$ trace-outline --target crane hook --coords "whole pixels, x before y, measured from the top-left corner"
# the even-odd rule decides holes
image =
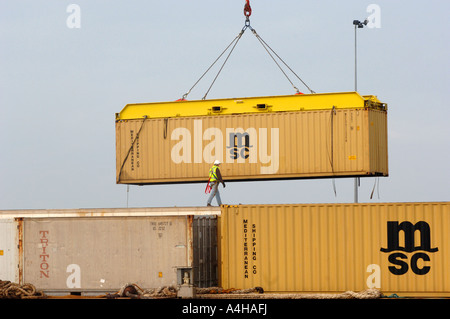
[[[246,0],[246,3],[244,7],[244,14],[248,19],[251,15],[252,11],[250,4],[250,0]]]

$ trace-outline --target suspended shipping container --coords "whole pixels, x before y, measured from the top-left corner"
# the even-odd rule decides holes
[[[401,296],[427,296],[450,297],[450,202],[431,203],[342,204],[280,205],[252,205],[224,206],[219,220],[220,274],[220,284],[225,289],[238,287],[242,289],[260,286],[267,292],[300,293],[336,293],[348,291],[360,291],[375,287],[386,295],[395,293]]]
[[[217,236],[213,235],[216,231],[216,215],[220,213],[219,208],[200,208],[164,208],[53,210],[0,211],[0,229],[9,228],[9,233],[0,233],[0,244],[0,280],[7,280],[20,283],[31,283],[47,293],[68,292],[116,292],[127,283],[133,283],[144,288],[153,288],[177,285],[177,269],[209,269],[202,272],[202,276],[192,278],[192,283],[202,287],[217,286],[217,252],[213,260],[202,257],[217,250]]]
[[[226,181],[370,176],[388,176],[387,133],[387,113],[386,104],[382,103],[374,96],[362,96],[355,92],[342,93],[312,94],[269,97],[224,99],[199,101],[184,101],[127,105],[116,117],[116,183],[131,184],[142,184],[207,182],[210,166],[216,159],[222,162],[221,169],[222,175]]]

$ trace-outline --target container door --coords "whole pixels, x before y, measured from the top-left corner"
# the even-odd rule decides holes
[[[218,262],[217,239],[217,217],[213,216],[203,216],[201,217],[194,217],[193,230],[193,240],[194,260],[193,264],[194,280],[194,284],[198,287],[204,288],[211,287],[216,287],[218,284]]]
[[[18,282],[18,257],[17,234],[17,226],[16,222],[12,219],[0,219],[0,280],[14,282]]]

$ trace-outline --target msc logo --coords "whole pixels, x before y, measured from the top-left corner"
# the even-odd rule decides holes
[[[391,253],[388,258],[389,262],[396,266],[390,266],[388,267],[391,273],[395,275],[403,275],[409,270],[408,261],[408,256],[401,252],[412,253],[420,251],[412,255],[410,261],[411,270],[418,275],[425,275],[430,271],[430,267],[423,264],[431,260],[427,253],[434,253],[438,251],[437,247],[431,249],[431,243],[430,228],[429,224],[423,221],[420,221],[413,225],[411,222],[405,221],[399,224],[399,221],[387,221],[387,248],[381,248],[380,251],[387,253]],[[404,238],[404,246],[400,246],[400,239],[401,231],[403,232]],[[415,241],[420,237],[420,245],[417,246]],[[424,261],[419,263],[420,259]],[[418,233],[419,237],[416,236]]]
[[[233,133],[229,133],[229,143],[231,144],[226,147],[231,150],[229,154],[232,159],[244,158],[245,159],[249,158],[250,154],[250,150],[253,146],[254,145],[250,145],[250,134],[247,132],[241,133],[231,132]]]

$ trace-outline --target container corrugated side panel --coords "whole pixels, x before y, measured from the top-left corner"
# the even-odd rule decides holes
[[[383,118],[369,123],[369,118],[373,112],[381,112],[371,109],[343,109],[337,110],[270,113],[158,119],[116,121],[116,154],[118,183],[148,184],[153,183],[205,182],[212,162],[216,159],[222,160],[221,171],[226,180],[246,180],[302,178],[379,175],[387,175],[387,164],[376,162],[387,161],[387,157],[379,157],[378,153],[387,153],[387,140],[372,138],[369,131],[372,126],[383,125]],[[231,132],[250,132],[250,140],[246,151],[242,141],[242,147],[234,148],[229,137]],[[132,149],[131,144],[142,125],[142,130]],[[240,154],[237,159],[232,158],[235,150]]]
[[[374,287],[380,289],[384,293],[395,293],[405,296],[450,296],[450,277],[447,272],[450,267],[450,202],[438,203],[339,204],[309,205],[243,205],[235,207],[224,207],[220,219],[220,284],[225,288],[248,288],[260,286],[269,292],[330,293],[349,291],[359,291]],[[420,250],[409,252],[402,250],[386,252],[380,250],[388,247],[388,235],[388,222],[397,222],[405,227],[409,223],[413,227],[422,221],[430,226],[430,248],[438,248],[437,252],[429,252]],[[416,249],[421,247],[420,231],[416,230],[413,234]],[[405,246],[405,231],[400,231],[398,235],[400,248]],[[395,274],[390,271],[394,268],[405,267],[402,274]],[[395,264],[391,262],[392,254],[397,254]]]
[[[370,168],[374,171],[388,172],[388,144],[387,121],[387,113],[380,111],[374,110],[369,113],[369,130],[370,136],[368,142],[370,149]]]
[[[70,291],[117,290],[127,283],[132,282],[144,288],[154,288],[164,286],[176,285],[177,281],[176,267],[192,267],[192,220],[192,216],[154,216],[150,217],[108,217],[24,218],[24,282],[30,282],[41,289]]]

